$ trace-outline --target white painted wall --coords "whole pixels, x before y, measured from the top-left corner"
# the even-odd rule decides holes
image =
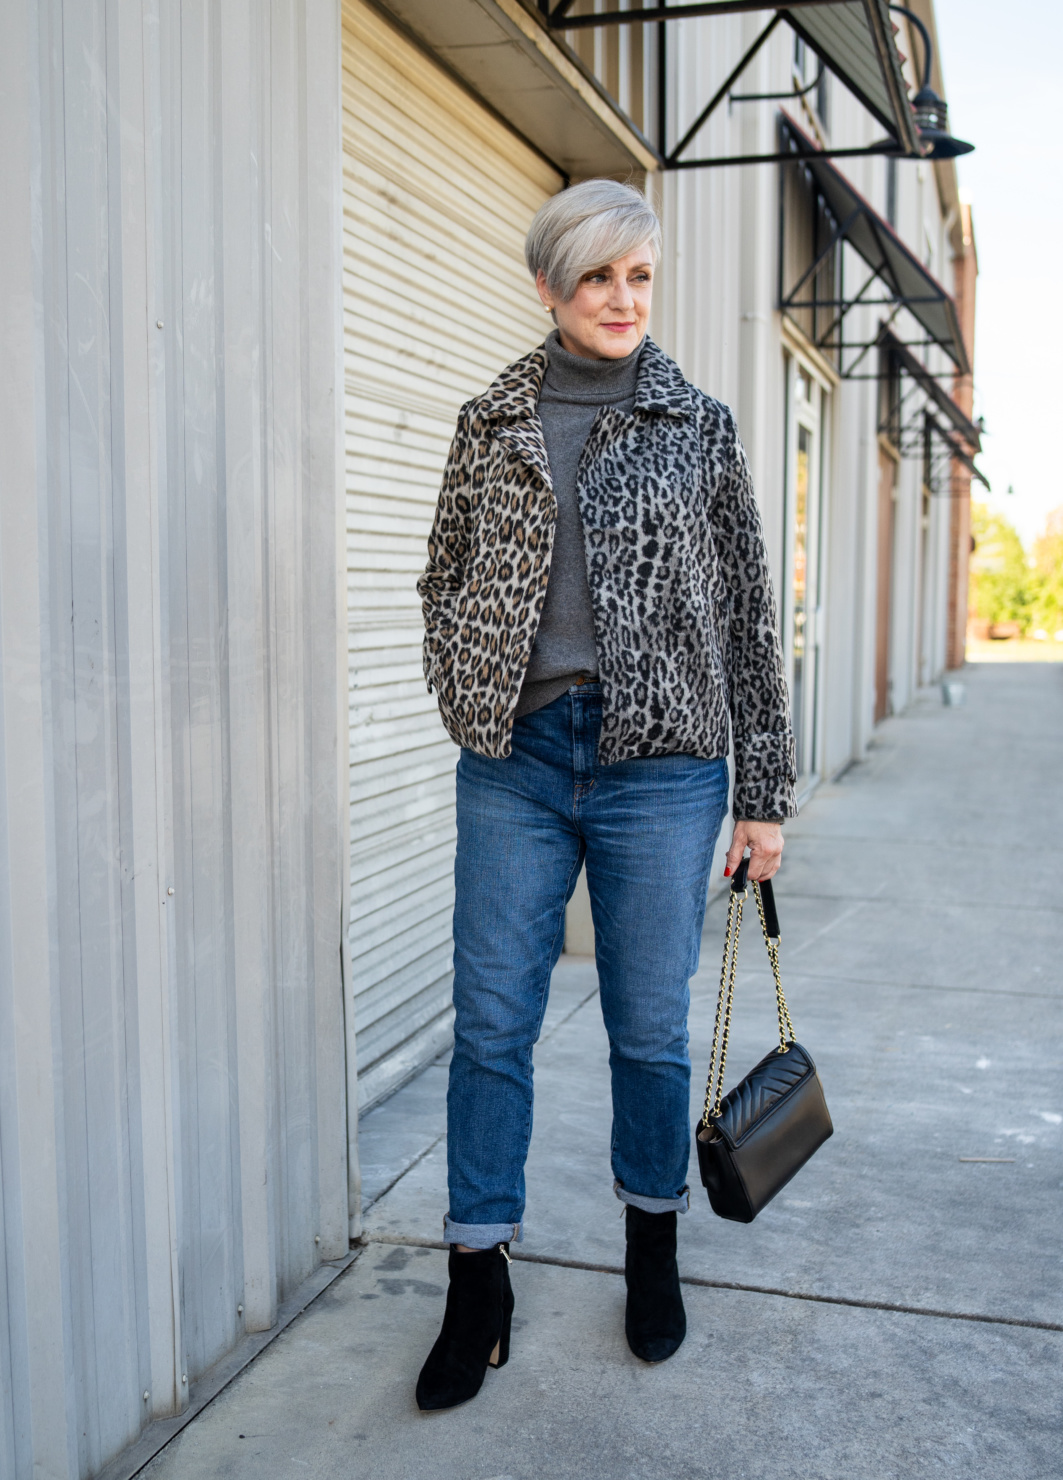
[[[5,7],[0,69],[3,203],[0,225],[0,1186],[0,1478],[93,1476],[155,1417],[180,1411],[196,1378],[249,1331],[270,1327],[279,1303],[323,1260],[347,1252],[348,1209],[342,992],[345,748],[340,743],[345,650],[341,579],[338,17],[327,0],[105,3],[101,0],[14,0]]]

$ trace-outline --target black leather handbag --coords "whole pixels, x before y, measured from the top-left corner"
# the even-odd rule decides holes
[[[743,860],[732,881],[723,961],[704,1111],[696,1135],[700,1171],[713,1211],[723,1218],[749,1224],[834,1132],[815,1064],[806,1049],[796,1042],[782,986],[779,965],[780,932],[771,883],[752,884],[776,988],[780,1044],[724,1097],[722,1090],[730,1028],[743,904],[748,896],[747,883],[748,860]]]

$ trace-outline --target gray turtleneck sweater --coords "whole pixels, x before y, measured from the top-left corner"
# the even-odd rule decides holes
[[[529,664],[516,709],[517,718],[550,704],[580,678],[598,678],[598,666],[592,607],[587,578],[583,531],[576,489],[577,464],[600,407],[609,405],[629,414],[633,409],[641,345],[623,359],[587,359],[566,352],[555,329],[546,340],[548,360],[538,406],[558,510],[547,591]]]

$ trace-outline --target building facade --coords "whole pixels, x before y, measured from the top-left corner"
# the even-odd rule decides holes
[[[804,795],[864,755],[876,723],[962,659],[970,481],[980,429],[970,421],[976,261],[970,211],[958,201],[953,163],[924,158],[910,109],[925,55],[919,26],[875,0],[622,22],[631,1],[268,0],[268,4],[11,0],[0,61],[6,211],[0,223],[0,446],[0,860],[0,1480],[129,1474],[231,1363],[341,1263],[359,1226],[357,1119],[448,1045],[455,754],[422,681],[417,577],[457,409],[550,328],[523,266],[523,234],[540,203],[571,181],[599,173],[635,180],[658,203],[666,238],[651,332],[697,385],[734,406],[758,489],[778,592]],[[911,4],[935,44],[930,0]]]

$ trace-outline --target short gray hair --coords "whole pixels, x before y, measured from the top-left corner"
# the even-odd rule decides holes
[[[655,265],[661,256],[661,231],[659,219],[646,197],[632,186],[599,177],[584,181],[553,196],[540,208],[532,222],[525,241],[526,262],[534,279],[541,269],[551,292],[565,303],[575,295],[582,274],[620,258],[645,244],[650,246]]]

